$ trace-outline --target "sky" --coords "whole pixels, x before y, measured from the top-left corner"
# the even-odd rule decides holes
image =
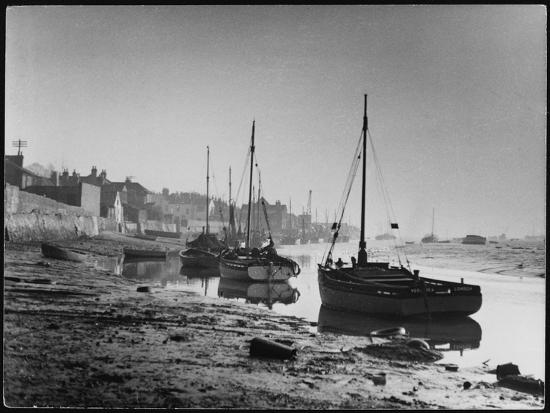
[[[389,221],[399,222],[401,236],[420,237],[434,229],[441,239],[472,234],[520,236],[546,233],[546,7],[539,5],[423,5],[411,6],[335,5],[183,6],[20,6],[6,9],[5,154],[17,154],[11,142],[18,139],[27,140],[24,165],[37,163],[88,175],[92,166],[106,170],[109,180],[122,181],[128,176],[153,191],[206,192],[206,146],[210,148],[210,194],[227,199],[230,166],[234,198],[243,173],[254,119],[257,161],[261,176],[262,194],[271,202],[292,203],[292,213],[301,213],[307,206],[310,189],[312,218],[333,220],[362,129],[364,93],[368,95],[368,124],[391,205],[386,208],[374,179],[374,165],[367,149],[367,237],[387,231]],[[360,178],[358,174],[343,219],[360,224]],[[242,184],[238,200],[246,203],[248,183]]]

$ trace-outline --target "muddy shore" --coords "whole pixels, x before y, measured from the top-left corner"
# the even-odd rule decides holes
[[[279,315],[258,306],[204,296],[191,292],[169,290],[157,285],[149,285],[149,292],[138,292],[136,288],[148,285],[95,268],[94,258],[119,255],[124,247],[167,249],[173,254],[183,247],[181,240],[149,241],[116,234],[105,233],[97,237],[56,243],[85,251],[89,257],[82,263],[47,259],[42,256],[39,243],[4,243],[4,403],[9,407],[124,407],[302,409],[442,408],[447,409],[541,409],[545,405],[542,397],[498,386],[496,376],[487,381],[490,364],[449,372],[438,360],[437,352],[409,347],[406,342],[316,333],[315,324],[299,318]],[[297,349],[296,358],[289,360],[253,358],[249,354],[250,342],[255,336],[282,341]],[[376,379],[385,372],[385,385]]]

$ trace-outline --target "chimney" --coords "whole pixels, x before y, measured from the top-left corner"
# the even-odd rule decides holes
[[[56,171],[51,171],[50,178],[54,183],[55,186],[59,186],[60,182],[59,173]]]
[[[96,166],[92,166],[91,173],[93,177],[97,177],[97,170]]]
[[[127,183],[131,183],[131,181],[130,177],[126,177],[125,183],[126,182]]]

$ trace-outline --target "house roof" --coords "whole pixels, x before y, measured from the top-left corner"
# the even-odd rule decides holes
[[[130,191],[142,192],[143,194],[154,193],[153,192],[144,187],[140,184],[136,182],[129,182],[125,181],[127,182],[111,182],[111,184],[118,185],[122,185],[126,186],[127,190]]]
[[[53,187],[53,183],[49,178],[42,176],[38,175],[35,173],[23,167],[21,167],[5,156],[4,159],[5,169],[7,165],[11,168],[18,170],[25,174],[41,180],[43,184],[52,185]]]

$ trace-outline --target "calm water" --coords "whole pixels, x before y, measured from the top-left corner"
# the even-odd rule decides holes
[[[269,308],[277,313],[296,316],[318,323],[318,332],[351,335],[365,335],[375,329],[397,326],[404,326],[412,336],[428,338],[431,346],[443,352],[444,360],[464,367],[478,365],[487,360],[490,366],[511,362],[518,365],[522,374],[531,374],[544,380],[545,360],[545,277],[545,249],[537,245],[502,245],[498,248],[493,245],[484,246],[455,244],[407,245],[399,250],[403,264],[408,262],[424,276],[456,281],[464,277],[464,282],[480,285],[483,296],[483,303],[480,311],[468,318],[456,321],[423,321],[387,320],[333,311],[321,307],[317,281],[317,267],[326,252],[326,243],[278,247],[279,253],[293,258],[301,266],[301,274],[287,283],[268,284],[256,283],[244,283],[226,280],[211,272],[182,270],[177,256],[171,256],[165,261],[116,262],[112,260],[99,264],[127,277],[149,283],[156,283],[168,289],[191,290],[206,296],[239,301]],[[398,263],[397,259],[384,242],[371,241],[369,247],[373,257]],[[333,256],[347,261],[351,255],[356,253],[357,241],[348,243],[337,244]]]

